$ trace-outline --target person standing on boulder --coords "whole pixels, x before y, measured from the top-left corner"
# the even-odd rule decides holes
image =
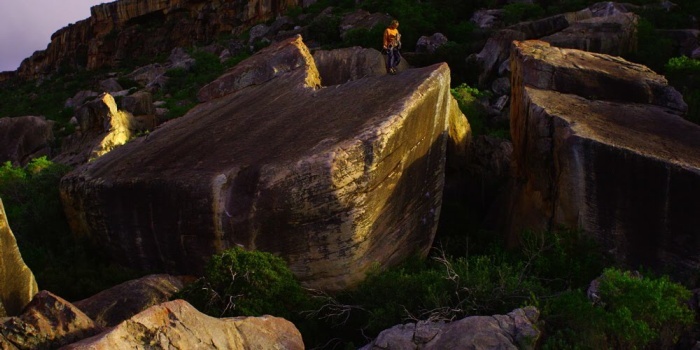
[[[389,26],[385,29],[383,37],[383,48],[387,55],[386,60],[386,69],[389,74],[397,74],[397,67],[401,59],[399,51],[401,47],[400,34],[398,31],[399,22],[396,20],[392,20]]]

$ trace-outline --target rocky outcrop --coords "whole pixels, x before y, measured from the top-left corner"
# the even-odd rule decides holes
[[[105,327],[112,327],[153,306],[169,301],[171,296],[183,288],[183,281],[179,278],[168,275],[151,275],[125,282],[83,300],[72,303],[87,315],[99,325]]]
[[[198,105],[185,116],[168,122],[144,138],[139,138],[66,175],[61,182],[61,194],[73,231],[106,243],[114,259],[139,269],[199,273],[209,255],[235,245],[276,253],[285,258],[294,273],[307,285],[331,290],[347,288],[361,281],[372,266],[391,266],[414,254],[426,254],[432,243],[440,211],[448,135],[462,135],[461,143],[468,140],[468,129],[450,133],[450,120],[463,120],[462,128],[469,128],[449,90],[449,68],[444,64],[409,70],[395,76],[370,77],[320,89],[319,73],[309,52],[298,37],[267,47],[269,54],[296,52],[302,65],[262,84],[250,86]],[[275,61],[270,56],[264,62]]]
[[[238,64],[229,71],[214,81],[202,87],[198,93],[198,101],[205,102],[234,93],[247,87],[255,85],[260,85],[275,78],[314,64],[308,50],[299,37],[284,41],[285,44],[271,46],[257,53],[248,59]],[[318,72],[315,68],[308,72],[305,83],[310,87],[320,86]]]
[[[52,35],[50,44],[45,50],[36,52],[30,57],[24,60],[17,71],[17,76],[26,80],[56,71],[60,66],[81,67],[91,69],[114,65],[123,61],[146,57],[154,57],[160,53],[167,52],[177,47],[186,47],[196,43],[210,42],[218,33],[229,33],[235,28],[241,31],[255,23],[273,18],[293,6],[303,6],[304,2],[300,0],[228,0],[209,2],[194,0],[120,0],[93,6],[90,17],[61,29]]]
[[[0,348],[5,349],[7,345],[10,349],[55,349],[96,334],[101,330],[93,321],[74,306],[61,298],[47,291],[40,291],[18,317],[6,318],[0,321]]]
[[[514,146],[514,170],[517,183],[512,209],[510,231],[516,234],[526,228],[545,230],[564,226],[580,228],[594,237],[620,260],[634,266],[641,264],[651,267],[675,268],[676,272],[695,270],[700,264],[696,251],[699,247],[696,233],[700,220],[696,214],[700,208],[700,151],[700,127],[681,118],[686,106],[679,93],[667,84],[665,79],[643,66],[610,56],[552,47],[541,41],[516,42],[511,58],[512,82],[511,133]]]
[[[447,323],[424,321],[396,326],[380,333],[378,337],[371,343],[365,346],[360,350],[387,349],[403,350],[432,349],[534,349],[541,332],[536,325],[539,317],[539,311],[533,307],[527,307],[522,309],[517,309],[505,315],[483,316],[473,316]]]
[[[483,86],[499,75],[504,75],[502,64],[509,58],[511,42],[515,40],[521,41],[525,40],[538,39],[549,42],[554,46],[577,49],[613,55],[621,55],[633,52],[637,49],[637,26],[638,16],[629,12],[625,6],[617,3],[608,2],[595,4],[590,7],[580,11],[564,13],[538,20],[519,23],[508,27],[497,32],[488,39],[485,46],[474,58],[480,69],[479,84]]]
[[[96,99],[81,106],[76,112],[77,125],[75,133],[66,138],[63,142],[61,152],[52,160],[61,163],[71,165],[78,165],[105,154],[117,147],[124,144],[136,135],[138,131],[146,130],[155,126],[154,116],[150,116],[154,122],[150,122],[135,118],[131,113],[118,110],[114,99],[110,94],[104,93]],[[138,102],[128,102],[129,107],[141,111],[139,106],[143,104]],[[133,100],[138,101],[137,97],[126,97],[127,101]],[[149,94],[146,99],[151,99]]]
[[[38,287],[32,271],[27,267],[22,258],[15,238],[10,228],[2,201],[0,198],[0,301],[6,314],[10,316],[18,315],[22,309],[27,305],[38,291]]]
[[[199,312],[183,300],[176,300],[152,307],[121,323],[108,331],[93,337],[85,339],[62,348],[64,350],[95,350],[144,348],[153,349],[198,349],[202,348],[221,349],[305,349],[300,333],[292,323],[281,318],[269,316],[255,317],[243,317],[220,319],[210,317]]]
[[[569,48],[618,56],[624,56],[637,50],[637,30],[638,16],[632,13],[621,13],[619,14],[602,17],[595,17],[588,19],[575,22],[565,29],[552,35],[542,37],[541,40],[548,42],[554,46],[565,48]]]
[[[51,155],[51,143],[53,140],[53,129],[54,121],[47,121],[45,117],[29,116],[7,118],[0,118],[0,164],[9,161],[14,165],[25,165],[31,160],[38,157]]]

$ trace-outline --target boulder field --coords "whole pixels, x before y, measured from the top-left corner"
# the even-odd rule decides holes
[[[511,128],[515,185],[509,216],[509,231],[515,236],[524,229],[547,230],[562,226],[579,228],[595,237],[603,247],[621,261],[635,267],[639,265],[673,270],[678,273],[694,271],[700,264],[697,253],[700,242],[698,236],[700,199],[700,127],[682,118],[687,107],[679,93],[667,84],[666,79],[645,67],[613,56],[553,47],[542,41],[514,42],[511,52],[512,87]]]
[[[470,137],[469,126],[450,93],[450,72],[446,63],[405,71],[395,76],[371,76],[324,88],[313,58],[299,36],[266,48],[237,66],[239,77],[221,76],[232,84],[213,82],[207,89],[215,87],[213,97],[178,119],[165,123],[145,137],[138,138],[73,171],[61,180],[60,191],[73,232],[93,237],[109,249],[113,259],[137,269],[200,274],[209,256],[235,245],[282,255],[296,276],[308,286],[330,290],[344,289],[358,283],[372,267],[394,265],[415,254],[426,255],[432,244],[440,212],[447,149],[463,153]],[[261,62],[262,67],[249,62]]]

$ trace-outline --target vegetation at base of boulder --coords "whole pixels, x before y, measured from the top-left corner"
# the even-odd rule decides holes
[[[77,300],[91,295],[128,279],[136,277],[135,273],[111,264],[105,260],[101,249],[89,240],[72,237],[59,199],[58,184],[62,176],[69,171],[69,167],[48,161],[44,156],[33,160],[26,167],[16,167],[7,162],[0,167],[0,197],[3,201],[10,226],[17,240],[19,248],[25,262],[33,272],[40,288],[51,291],[69,300]]]
[[[580,289],[565,292],[546,304],[542,312],[546,319],[546,329],[550,333],[544,342],[543,349],[669,349],[674,347],[682,334],[690,328],[694,318],[693,312],[686,305],[691,293],[684,287],[679,284],[671,282],[667,277],[642,277],[627,271],[611,268],[605,270],[599,280],[598,302],[594,303],[587,298],[585,292]]]
[[[485,105],[491,95],[490,91],[482,91],[476,88],[471,87],[466,84],[462,84],[450,90],[452,95],[457,101],[460,109],[467,118],[470,124],[471,129],[474,136],[483,135],[488,135],[508,139],[510,138],[509,127],[491,125]]]
[[[224,73],[226,69],[234,66],[241,61],[249,56],[248,52],[237,56],[231,57],[222,63],[217,55],[207,52],[199,50],[193,50],[189,53],[195,59],[195,63],[189,71],[182,68],[170,69],[166,73],[169,79],[163,90],[159,92],[156,98],[163,99],[166,103],[165,107],[169,110],[167,117],[169,119],[180,117],[197,104],[197,93],[203,86],[219,77]]]
[[[247,251],[239,247],[234,247],[219,254],[212,256],[206,267],[204,276],[178,294],[190,302],[201,311],[217,317],[246,316],[260,316],[264,314],[269,314],[290,319],[296,318],[295,312],[309,306],[309,298],[304,290],[288,268],[284,260],[269,253],[258,251]]]
[[[662,73],[665,64],[672,54],[672,44],[671,40],[660,35],[654,24],[645,18],[640,18],[637,29],[638,45],[637,51],[629,54],[624,57],[631,61],[643,64],[657,72]]]
[[[677,89],[682,93],[684,100],[688,105],[688,112],[686,118],[696,124],[700,124],[700,60],[689,58],[684,56],[670,58],[665,67],[665,73],[671,85]]]

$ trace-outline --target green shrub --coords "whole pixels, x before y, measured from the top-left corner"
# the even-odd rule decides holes
[[[511,4],[505,5],[503,8],[504,12],[503,19],[506,24],[512,24],[520,22],[538,19],[544,17],[545,11],[540,5],[536,4],[532,4],[516,2]]]
[[[679,57],[674,57],[669,59],[665,66],[665,72],[670,84],[681,92],[685,101],[688,105],[688,112],[686,116],[687,119],[697,124],[700,124],[700,79],[700,60],[688,58],[684,55]]]
[[[625,56],[626,59],[645,65],[657,72],[662,72],[664,67],[672,53],[672,44],[671,40],[659,34],[654,24],[645,18],[640,18],[637,29],[638,45],[638,50]]]
[[[509,138],[510,134],[508,129],[500,129],[489,126],[488,121],[488,117],[486,109],[481,101],[486,100],[490,97],[490,92],[486,91],[481,91],[466,84],[462,84],[450,90],[453,96],[457,101],[460,109],[467,118],[474,136],[483,135],[489,135]]]
[[[25,262],[33,272],[41,289],[49,290],[69,300],[79,300],[126,280],[138,276],[132,271],[118,267],[105,260],[102,249],[97,245],[87,240],[73,237],[67,223],[60,199],[58,187],[61,177],[69,171],[69,167],[48,161],[44,156],[33,160],[25,167],[14,167],[8,161],[0,169],[0,194],[5,206],[9,223],[12,229]]]
[[[239,247],[235,247],[212,257],[206,267],[204,276],[181,292],[180,296],[187,300],[201,311],[217,317],[242,316],[259,316],[265,314],[269,314],[290,319],[297,318],[297,313],[307,307],[309,300],[304,290],[288,268],[284,260],[269,253],[257,251],[247,251]]]
[[[545,310],[545,315],[551,335],[545,342],[544,349],[664,349],[673,348],[680,336],[693,323],[694,314],[685,304],[691,293],[684,287],[671,281],[666,277],[657,278],[641,277],[626,271],[611,268],[605,270],[601,277],[598,291],[599,301],[596,305],[589,301],[581,290],[568,292],[549,302]]]
[[[309,39],[316,41],[324,46],[334,44],[340,42],[340,29],[339,29],[341,18],[336,15],[327,15],[323,16],[320,16],[314,19],[308,26],[308,33]]]

